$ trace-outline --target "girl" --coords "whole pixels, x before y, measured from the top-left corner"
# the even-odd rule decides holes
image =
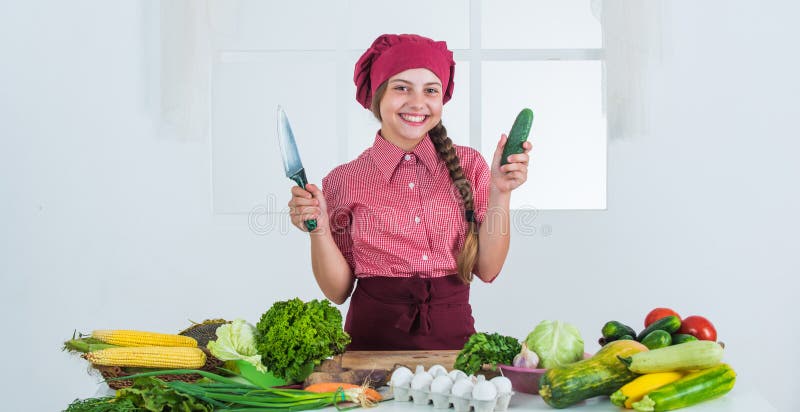
[[[317,219],[318,228],[310,234],[312,267],[316,281],[327,298],[339,305],[352,295],[344,327],[351,337],[350,350],[461,349],[475,329],[469,299],[469,285],[474,275],[485,282],[492,282],[501,270],[509,248],[509,204],[511,191],[526,181],[531,143],[524,143],[524,153],[510,156],[506,165],[499,166],[506,137],[501,135],[490,169],[477,150],[453,144],[442,122],[442,106],[452,97],[455,62],[445,44],[417,35],[380,35],[356,63],[354,79],[357,87],[356,99],[382,123],[372,146],[352,161],[333,169],[322,181],[322,191],[315,184],[293,188],[289,205],[292,224],[304,231],[303,220]]]

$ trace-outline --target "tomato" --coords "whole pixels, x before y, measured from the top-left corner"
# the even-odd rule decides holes
[[[651,310],[646,317],[644,322],[645,328],[649,326],[656,321],[665,317],[672,315],[676,316],[680,319],[680,315],[672,309],[666,308],[656,308]]]
[[[694,336],[700,340],[716,341],[717,337],[717,333],[715,328],[709,320],[701,316],[694,315],[683,319],[679,333],[688,334]]]

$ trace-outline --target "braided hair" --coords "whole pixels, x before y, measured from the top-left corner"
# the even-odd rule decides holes
[[[448,136],[447,131],[441,121],[428,132],[432,142],[440,158],[445,162],[454,185],[462,197],[468,223],[467,231],[463,248],[457,258],[457,274],[464,284],[469,284],[473,278],[472,271],[478,259],[478,228],[474,215],[474,203],[473,192],[470,182],[465,176],[451,139]],[[384,82],[376,91],[372,99],[371,110],[373,114],[378,120],[382,120],[380,113],[380,102],[387,88],[387,82]]]

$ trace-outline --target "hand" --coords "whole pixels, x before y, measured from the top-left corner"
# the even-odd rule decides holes
[[[532,144],[528,141],[523,142],[523,153],[508,156],[508,163],[504,165],[500,165],[504,147],[507,141],[507,134],[502,134],[495,151],[491,167],[491,184],[492,188],[502,193],[508,193],[523,184],[527,179],[529,157],[528,153],[532,150]]]
[[[317,228],[313,233],[324,233],[328,231],[329,223],[326,201],[322,192],[315,184],[307,184],[305,189],[295,185],[291,190],[292,198],[288,203],[290,216],[292,224],[301,230],[306,232],[308,231],[304,224],[304,220],[317,219]]]

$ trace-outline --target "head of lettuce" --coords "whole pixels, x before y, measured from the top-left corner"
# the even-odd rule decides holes
[[[584,354],[584,342],[577,328],[570,324],[560,321],[550,321],[546,320],[539,323],[527,337],[526,340],[527,347],[538,355],[540,361],[538,367],[547,369],[568,364],[581,360]]]
[[[257,352],[261,355],[262,362],[271,373],[290,382],[301,382],[313,372],[314,367],[329,357],[343,353],[346,345],[350,343],[350,336],[343,330],[341,313],[326,300],[312,300],[308,302],[295,298],[290,300],[276,302],[262,316],[256,327],[255,339]]]

